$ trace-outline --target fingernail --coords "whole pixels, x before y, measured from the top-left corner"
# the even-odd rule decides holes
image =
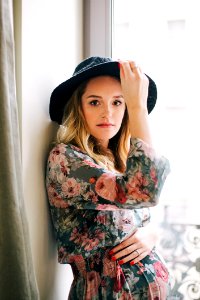
[[[131,261],[130,264],[131,266],[135,264],[134,261]]]
[[[109,255],[113,255],[114,253],[114,251],[112,249],[109,253]]]
[[[124,260],[119,260],[118,262],[120,265],[124,263]]]
[[[114,255],[111,259],[112,261],[116,261],[117,259]]]

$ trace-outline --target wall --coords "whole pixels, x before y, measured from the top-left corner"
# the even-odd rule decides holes
[[[41,300],[62,300],[67,299],[67,294],[72,279],[72,275],[69,266],[65,265],[58,265],[57,258],[56,248],[49,216],[44,182],[45,168],[45,163],[50,141],[51,141],[57,127],[50,122],[48,112],[49,97],[54,87],[71,75],[77,62],[81,60],[83,55],[82,46],[82,0],[21,0],[21,24],[22,28],[21,35],[21,57],[22,61],[21,66],[21,89],[22,101],[21,105],[22,127],[22,150],[24,190],[31,241],[32,252],[35,269]]]

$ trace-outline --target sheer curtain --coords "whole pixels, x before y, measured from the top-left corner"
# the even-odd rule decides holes
[[[30,299],[32,300],[39,299],[38,292],[32,261],[29,237],[23,197],[20,144],[19,131],[17,108],[15,80],[14,44],[13,33],[13,15],[12,0],[0,0],[0,299],[5,300],[15,299],[26,300]]]

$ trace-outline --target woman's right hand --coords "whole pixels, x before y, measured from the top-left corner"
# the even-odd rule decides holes
[[[143,109],[147,110],[147,105],[148,89],[149,81],[147,77],[141,70],[134,61],[121,61],[120,59],[119,63],[120,67],[120,76],[122,89],[124,98],[126,102],[128,109]]]
[[[126,103],[129,117],[129,125],[131,136],[134,138],[138,138],[142,140],[151,145],[151,139],[150,128],[148,122],[148,115],[147,102],[149,81],[147,77],[136,64],[132,61],[119,61],[120,69],[120,76],[123,96]]]

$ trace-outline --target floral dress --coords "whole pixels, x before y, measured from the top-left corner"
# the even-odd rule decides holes
[[[150,219],[149,207],[156,205],[163,185],[169,170],[169,164],[167,159],[156,155],[155,151],[140,139],[132,138],[125,174],[114,173],[100,166],[84,152],[70,144],[66,145],[62,143],[57,145],[51,150],[48,160],[47,166],[46,183],[52,219],[58,247],[58,261],[63,264],[70,264],[72,268],[74,279],[72,283],[68,299],[79,300],[116,299],[133,300],[162,300],[167,299],[169,292],[169,274],[165,264],[154,248],[148,256],[132,266],[128,262],[120,266],[117,261],[112,261],[109,255],[111,249],[134,233],[137,228],[146,225]]]

